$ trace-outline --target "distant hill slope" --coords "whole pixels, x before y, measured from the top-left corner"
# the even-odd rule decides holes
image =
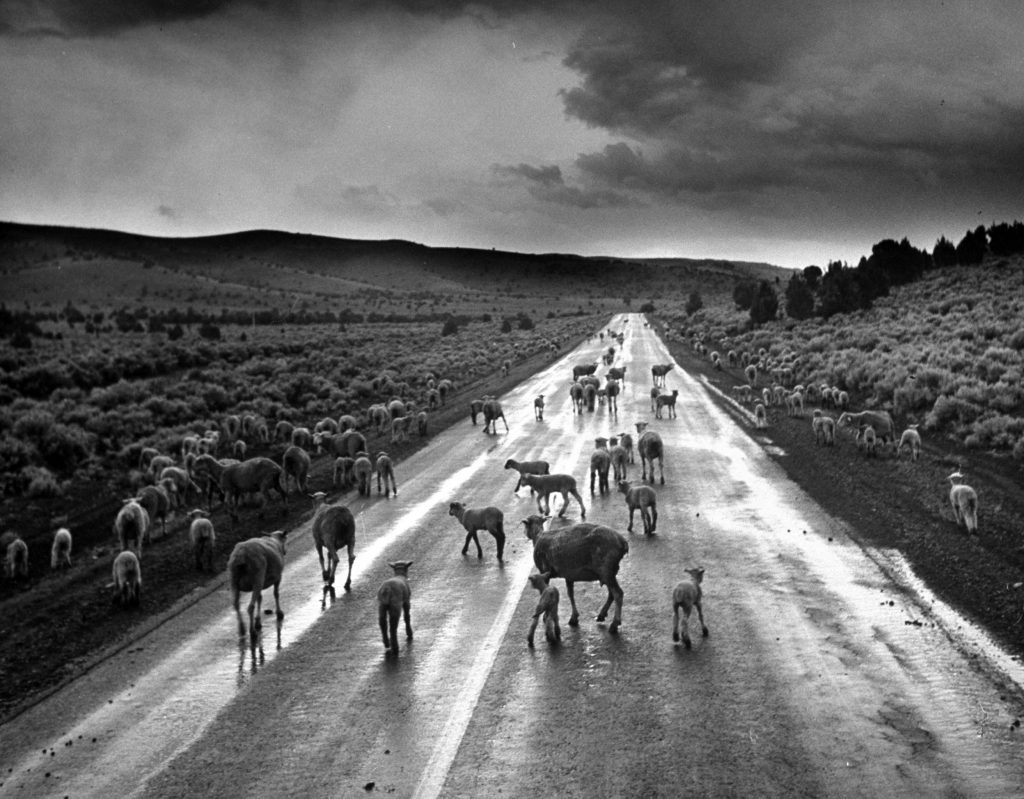
[[[364,241],[264,230],[195,238],[158,238],[114,231],[0,223],[0,263],[5,277],[4,301],[109,306],[143,299],[150,306],[187,303],[227,307],[278,306],[299,302],[314,310],[344,301],[371,302],[378,311],[390,304],[413,305],[417,295],[443,295],[470,302],[499,297],[517,299],[562,297],[566,303],[607,298],[645,300],[669,293],[700,291],[706,296],[730,292],[738,278],[788,278],[789,271],[767,264],[685,259],[623,259],[456,248],[436,248],[400,240]]]

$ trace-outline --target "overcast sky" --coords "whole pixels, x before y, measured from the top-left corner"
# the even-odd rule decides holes
[[[854,263],[880,239],[904,237],[930,251],[940,234],[957,241],[970,226],[1024,218],[1024,2],[848,2],[528,0],[347,2],[334,0],[0,0],[0,220],[106,228],[180,237],[262,228],[371,239],[401,238],[428,244],[629,256],[721,257],[798,267],[838,259]]]

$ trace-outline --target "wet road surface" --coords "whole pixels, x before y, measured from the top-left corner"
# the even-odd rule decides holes
[[[358,527],[352,591],[322,605],[319,569],[307,530],[292,534],[282,588],[283,623],[278,634],[268,616],[260,651],[240,642],[227,588],[218,590],[0,729],[0,796],[362,796],[682,796],[1024,796],[1024,732],[1011,725],[1024,714],[1019,666],[982,643],[966,643],[951,628],[966,625],[889,575],[900,572],[896,555],[862,550],[765,456],[761,448],[710,402],[705,387],[676,368],[668,374],[667,389],[679,388],[678,418],[657,420],[650,411],[650,365],[672,360],[638,316],[620,316],[610,326],[627,332],[614,364],[629,366],[617,418],[603,408],[575,416],[567,396],[571,364],[598,359],[609,343],[595,339],[502,398],[511,431],[485,435],[467,419],[397,468],[398,498],[347,498]],[[501,468],[508,458],[550,460],[553,471],[575,474],[591,520],[626,533],[631,547],[618,574],[626,599],[618,636],[594,620],[606,591],[596,584],[577,584],[580,626],[568,627],[568,597],[560,579],[563,644],[551,648],[540,633],[531,652],[525,640],[537,594],[526,582],[534,563],[520,520],[537,509],[527,490],[512,494],[517,474]],[[628,514],[621,493],[591,497],[587,467],[595,436],[613,436],[645,419],[666,440],[665,486],[657,486],[660,516],[656,536],[625,532]],[[395,559],[411,560],[413,638],[396,658],[386,658],[377,625],[375,591]],[[710,637],[702,640],[695,615],[691,620],[692,651],[671,643],[671,591],[687,566],[704,566],[704,606]],[[481,533],[484,559],[460,555],[465,531],[446,511],[456,499],[473,508],[493,504],[504,510],[507,541],[504,565],[496,562],[493,538]],[[533,397],[543,392],[548,404],[543,423],[533,420]],[[566,520],[579,521],[579,507],[570,499]],[[639,459],[628,476],[639,482]]]

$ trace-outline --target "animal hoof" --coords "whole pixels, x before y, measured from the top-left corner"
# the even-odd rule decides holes
[[[686,649],[692,649],[692,644],[690,639],[685,639],[684,642]]]
[[[673,641],[674,642],[678,643],[680,639],[678,633],[673,633],[672,639]]]
[[[703,637],[709,637],[709,630],[705,627],[702,632]]]
[[[609,633],[613,634],[617,634],[618,632],[618,627],[619,627],[618,623],[613,623],[609,628]]]
[[[528,642],[528,647],[532,649],[534,648],[534,643],[532,639],[528,639],[527,644]]]
[[[568,622],[569,625],[573,627],[577,627],[579,624],[578,618],[572,617]]]

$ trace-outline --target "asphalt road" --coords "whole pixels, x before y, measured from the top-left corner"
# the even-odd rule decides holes
[[[650,364],[671,361],[661,341],[634,316],[620,316],[610,326],[627,332],[614,364],[629,366],[619,412],[572,413],[568,393],[571,364],[598,359],[609,343],[595,338],[502,398],[510,430],[488,435],[465,420],[398,467],[398,498],[346,498],[357,519],[357,554],[351,591],[323,604],[319,569],[307,529],[292,533],[281,593],[286,617],[278,632],[270,615],[256,655],[239,638],[227,588],[215,591],[69,686],[0,728],[0,797],[363,796],[379,792],[399,797],[674,796],[1024,796],[1024,731],[1012,726],[1024,713],[1020,675],[1001,671],[982,651],[961,646],[932,598],[890,578],[892,554],[866,551],[780,472],[756,443],[709,400],[705,387],[675,368],[666,387],[679,389],[678,418],[657,420],[650,411]],[[606,592],[597,584],[577,584],[580,627],[568,627],[568,596],[560,580],[563,643],[527,649],[526,635],[537,594],[526,582],[534,563],[520,520],[537,509],[527,490],[512,494],[517,475],[502,468],[507,458],[549,460],[553,471],[575,474],[591,520],[626,533],[630,548],[619,574],[625,597],[622,627],[615,636],[594,619]],[[657,534],[629,533],[623,495],[590,496],[587,470],[594,437],[615,435],[646,419],[666,440],[665,485],[657,487],[660,516]],[[411,560],[413,638],[396,658],[386,657],[377,625],[376,590],[395,559]],[[496,561],[493,539],[483,534],[484,559],[460,554],[465,534],[447,509],[452,501],[503,508],[508,542],[503,566]],[[691,619],[692,651],[672,642],[671,590],[688,566],[704,566],[704,609],[711,636],[702,640],[696,617]],[[547,395],[545,421],[534,421],[533,397]],[[581,509],[571,500],[565,518],[578,522]],[[639,481],[639,460],[628,476]]]

